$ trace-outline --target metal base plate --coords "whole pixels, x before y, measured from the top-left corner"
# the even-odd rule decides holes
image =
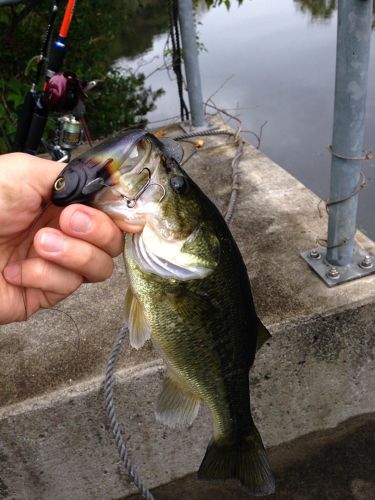
[[[301,253],[302,257],[324,282],[329,287],[333,287],[337,285],[375,273],[375,269],[374,258],[366,252],[357,246],[356,246],[353,257],[352,263],[346,266],[333,266],[327,262],[326,258],[327,248],[320,246]],[[367,257],[367,267],[362,267],[363,263]]]
[[[224,128],[211,119],[210,117],[206,116],[205,118],[205,122],[203,126],[198,127],[191,124],[191,121],[187,121],[181,122],[178,124],[185,134],[195,134],[208,132],[213,131]]]

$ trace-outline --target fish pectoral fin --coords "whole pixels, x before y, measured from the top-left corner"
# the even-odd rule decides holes
[[[256,326],[257,334],[257,350],[258,350],[262,347],[264,343],[272,337],[269,331],[260,320],[258,317],[257,328]]]
[[[180,385],[176,379],[169,374],[168,373],[163,382],[163,387],[158,400],[156,410],[156,417],[158,421],[170,427],[175,427],[185,425],[190,425],[194,420],[199,412],[200,400]]]
[[[128,324],[130,343],[133,348],[137,349],[141,348],[144,344],[151,336],[151,331],[144,314],[143,308],[132,291],[130,287],[127,290],[125,298],[125,319]]]

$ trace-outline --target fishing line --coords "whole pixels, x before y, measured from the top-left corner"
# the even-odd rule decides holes
[[[22,269],[22,265],[20,268],[20,279],[21,293],[23,301],[24,308],[25,314],[24,320],[25,322],[28,318],[27,307],[27,302],[26,289],[23,285]]]
[[[198,149],[194,144],[194,148],[193,152],[181,163],[182,168],[198,151]],[[189,142],[191,141],[187,141],[185,142]]]
[[[35,229],[38,223],[49,207],[53,206],[52,202],[48,201],[42,208],[41,211],[35,218],[28,229],[25,235],[25,238],[30,237],[32,233]],[[26,287],[23,286],[22,267],[21,267],[20,285],[25,314],[25,322],[28,318],[27,303],[27,298]],[[72,320],[74,324],[78,334],[79,334],[79,330],[77,325],[72,317],[67,313],[58,309],[51,308],[49,309],[55,310],[64,314],[68,316]]]
[[[20,272],[20,284],[21,292],[24,308],[25,314],[24,321],[28,320],[27,303],[26,288],[23,286],[22,267],[21,265]],[[36,217],[27,231],[25,237],[29,237],[34,229],[35,229],[36,225],[42,216],[48,208],[48,207],[52,205],[52,201],[49,201],[42,209],[41,213]]]

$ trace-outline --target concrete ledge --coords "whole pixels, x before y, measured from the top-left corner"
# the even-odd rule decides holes
[[[259,314],[274,336],[260,351],[251,375],[253,414],[267,446],[276,445],[312,431],[333,426],[351,416],[374,411],[375,349],[373,330],[375,311],[375,276],[328,289],[298,255],[301,251],[313,247],[317,238],[325,235],[327,220],[319,215],[317,197],[281,168],[247,143],[244,159],[241,163],[242,185],[232,229],[248,266]],[[114,277],[107,283],[83,288],[59,308],[73,317],[76,324],[59,312],[43,312],[27,323],[2,327],[0,331],[0,434],[2,443],[0,457],[0,478],[8,489],[10,498],[67,499],[87,499],[118,498],[134,492],[121,468],[114,445],[105,424],[102,397],[98,392],[107,357],[122,321],[123,297],[126,286],[122,264],[118,262]],[[162,367],[150,345],[138,352],[133,351],[121,356],[116,394],[120,418],[123,422],[134,462],[150,486],[159,485],[192,472],[198,467],[211,434],[211,422],[205,409],[190,429],[170,430],[155,424],[152,408],[160,386]],[[230,189],[230,163],[235,150],[218,136],[205,139],[205,147],[189,161],[187,169],[204,190],[226,206]],[[375,254],[373,243],[359,233],[360,243]]]

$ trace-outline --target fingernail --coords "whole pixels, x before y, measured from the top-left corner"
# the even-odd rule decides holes
[[[88,231],[90,229],[92,222],[91,218],[84,212],[79,211],[75,211],[71,217],[70,221],[71,227],[74,231],[84,233]]]
[[[5,279],[13,284],[20,284],[21,278],[21,268],[20,264],[16,263],[14,263],[5,267],[3,273]]]
[[[64,239],[58,235],[53,233],[43,233],[40,239],[40,243],[43,249],[47,252],[55,253],[58,252],[62,251],[64,247]]]

